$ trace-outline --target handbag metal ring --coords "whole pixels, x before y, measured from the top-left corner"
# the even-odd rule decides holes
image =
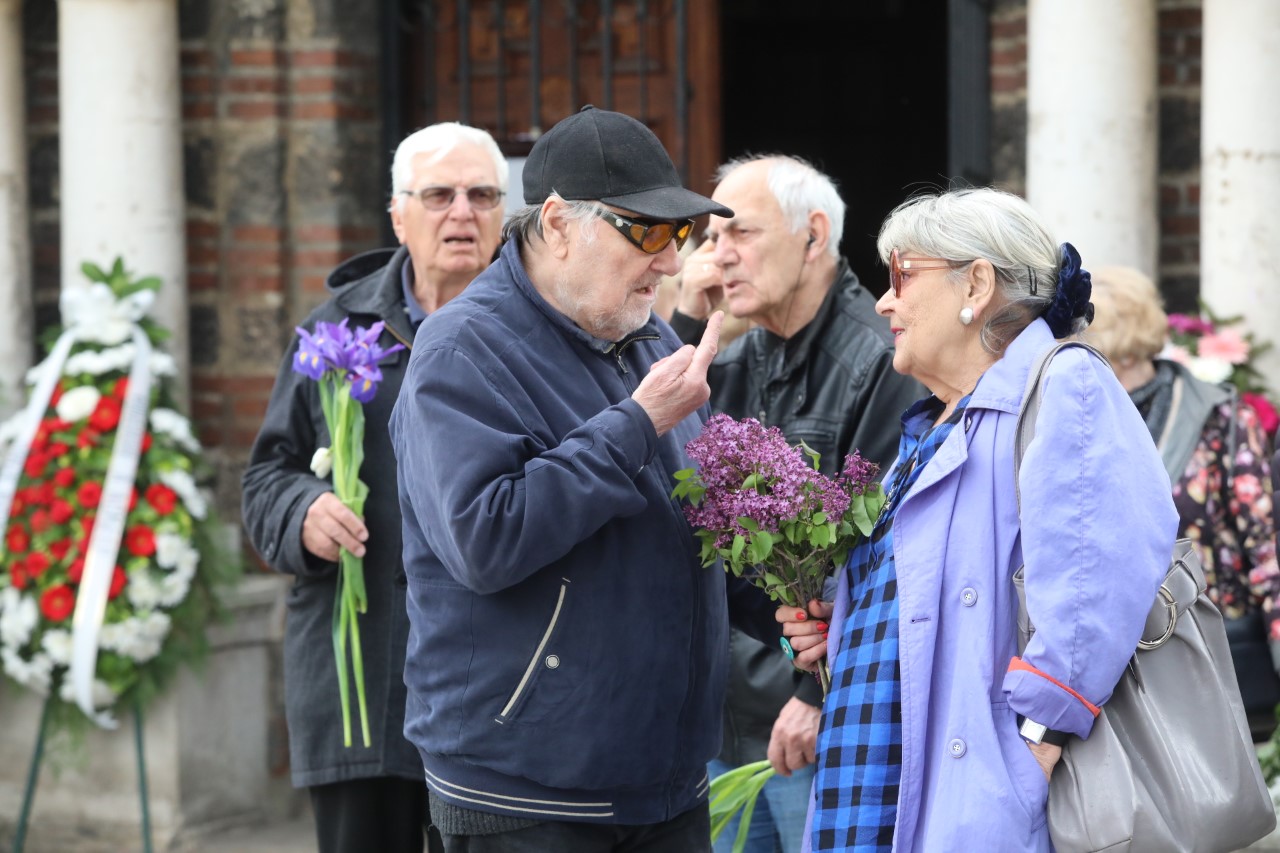
[[[1169,621],[1164,633],[1158,639],[1151,641],[1140,639],[1138,645],[1139,650],[1152,650],[1159,647],[1171,638],[1175,631],[1178,618],[1178,611],[1176,598],[1163,584],[1158,590],[1159,597],[1164,599],[1169,612]]]

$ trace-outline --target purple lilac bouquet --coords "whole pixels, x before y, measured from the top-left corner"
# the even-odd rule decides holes
[[[331,472],[335,495],[355,514],[362,517],[369,487],[358,478],[364,455],[365,422],[362,404],[372,400],[383,377],[377,363],[386,356],[404,348],[399,343],[385,350],[377,342],[385,325],[381,321],[366,329],[348,329],[348,319],[337,324],[318,322],[313,333],[297,327],[300,342],[293,370],[318,382],[323,413],[332,439],[328,454],[321,448],[311,462],[313,471],[322,477]],[[333,623],[333,640],[343,721],[344,746],[351,746],[351,721],[346,648],[350,641],[351,670],[357,693],[364,746],[371,746],[357,614],[368,610],[362,559],[343,549],[341,553]]]
[[[819,455],[802,442],[794,448],[777,427],[767,428],[751,417],[738,421],[724,414],[710,417],[701,435],[685,447],[698,467],[677,472],[673,497],[689,499],[684,513],[701,541],[701,557],[704,567],[722,559],[726,571],[748,579],[782,604],[800,607],[821,596],[826,579],[843,564],[853,544],[869,534],[886,497],[875,479],[879,467],[856,453],[846,458],[842,472],[832,479],[818,471]],[[825,691],[829,684],[825,665],[819,669]]]

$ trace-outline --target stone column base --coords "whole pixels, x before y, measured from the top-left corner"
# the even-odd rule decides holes
[[[293,808],[287,777],[273,778],[269,765],[268,730],[278,699],[273,681],[278,672],[283,623],[282,606],[289,579],[274,575],[251,575],[226,596],[231,619],[209,629],[210,652],[199,670],[183,672],[146,712],[145,735],[150,815],[155,850],[164,850],[217,828],[278,818],[280,807]],[[46,760],[42,768],[27,837],[26,853],[109,853],[140,848],[140,814],[132,715],[123,715],[117,731],[90,730],[82,742],[63,750],[46,740]],[[7,844],[13,836],[42,707],[42,698],[9,684],[0,684],[0,838]]]

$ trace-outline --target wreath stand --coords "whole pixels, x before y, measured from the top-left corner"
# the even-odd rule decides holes
[[[43,757],[44,741],[54,698],[51,694],[44,701],[35,745],[25,784],[22,804],[11,853],[23,853],[28,823]],[[142,709],[140,703],[134,703],[134,736],[141,818],[141,834],[144,853],[153,853],[149,812],[144,745],[144,729]]]

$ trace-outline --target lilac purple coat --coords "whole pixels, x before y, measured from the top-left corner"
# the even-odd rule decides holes
[[[1104,704],[1134,651],[1148,611],[1169,563],[1178,523],[1168,478],[1144,422],[1108,366],[1082,349],[1065,349],[1051,362],[1034,439],[1023,460],[1020,478],[1025,529],[1020,523],[1012,462],[1016,421],[1030,366],[1054,340],[1044,320],[1035,320],[979,381],[963,418],[922,473],[895,516],[893,541],[898,579],[903,750],[894,851],[1049,851],[1051,847],[1046,823],[1047,781],[1016,729],[1017,713],[1085,738],[1095,718],[1086,705],[1044,675],[1063,683],[1094,705]],[[1037,630],[1022,659],[1035,670],[1009,671],[1016,649],[1016,600],[1011,577],[1025,561],[1028,612]],[[847,573],[839,579],[828,657],[834,661],[849,598]],[[812,834],[806,827],[805,852]]]

